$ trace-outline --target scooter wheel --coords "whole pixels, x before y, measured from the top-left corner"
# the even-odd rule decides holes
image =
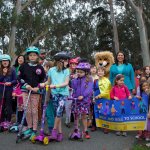
[[[12,132],[12,131],[10,127],[8,131],[11,132]]]
[[[9,128],[9,130],[7,131],[14,133],[16,132],[14,128]]]
[[[33,136],[31,137],[31,141],[34,145],[36,143],[36,139],[35,141],[36,137],[37,136]]]
[[[48,137],[44,137],[43,142],[44,145],[48,145],[49,143],[49,138]]]
[[[16,139],[16,143],[19,143],[21,140],[18,136]]]
[[[4,127],[2,126],[0,126],[0,132],[3,132],[4,131]]]

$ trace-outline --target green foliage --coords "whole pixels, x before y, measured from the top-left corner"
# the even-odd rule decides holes
[[[51,7],[55,0],[40,0],[40,3],[43,5],[40,5],[44,8],[46,8]]]
[[[96,0],[92,1],[86,0],[76,0],[76,3],[68,5],[67,0],[37,0],[33,1],[30,5],[25,8],[17,18],[15,8],[8,10],[6,5],[4,5],[4,0],[0,0],[0,13],[1,17],[0,22],[0,36],[2,40],[2,48],[7,49],[9,45],[4,43],[4,35],[10,37],[11,31],[11,26],[15,24],[17,27],[15,44],[17,49],[16,54],[23,52],[37,37],[39,37],[35,45],[41,48],[45,48],[50,51],[52,55],[58,51],[66,49],[68,46],[71,50],[72,54],[91,59],[91,54],[96,51],[104,50],[108,50],[113,51],[113,31],[110,16],[109,5],[103,0]],[[115,16],[116,18],[119,36],[120,49],[125,51],[128,57],[130,51],[131,55],[131,61],[134,65],[138,62],[142,63],[141,54],[139,35],[138,29],[134,13],[129,6],[125,1],[115,0],[115,5],[125,10],[119,14]],[[150,37],[150,22],[148,18],[150,18],[150,5],[149,0],[143,0],[143,9],[146,16],[145,20],[147,28],[147,32]],[[39,40],[44,40],[44,45],[40,45]],[[40,33],[44,33],[48,28],[48,32],[44,35]],[[136,4],[139,5],[138,0],[133,0],[137,2]]]
[[[94,8],[91,13],[91,15],[96,15],[98,20],[98,22],[96,30],[96,34],[98,38],[99,43],[96,47],[95,45],[95,49],[96,51],[103,50],[111,50],[113,49],[112,44],[112,36],[113,38],[112,31],[112,27],[110,19],[110,11],[107,10],[102,7],[96,7],[98,8]]]
[[[136,145],[131,149],[134,150],[149,150],[149,148],[145,146],[140,145]]]

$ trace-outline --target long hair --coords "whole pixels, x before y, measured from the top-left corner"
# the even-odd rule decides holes
[[[11,66],[11,62],[9,60],[9,64],[7,68],[8,68],[8,72],[7,72],[6,76],[11,74],[12,69]],[[4,67],[2,64],[2,63],[1,61],[0,68],[0,75],[3,75],[3,71]]]
[[[56,61],[56,63],[57,71],[60,72],[63,70],[64,66],[63,67],[63,62],[59,61]]]
[[[146,74],[145,70],[146,70],[147,67],[150,69],[150,66],[145,66],[143,68],[143,75],[147,77]],[[149,75],[150,77],[150,74]]]
[[[139,86],[140,88],[140,95],[142,98],[142,93],[145,92],[142,88],[144,84],[148,84],[148,85],[150,84],[146,81],[142,81]]]
[[[24,59],[24,64],[26,60],[25,61],[25,56],[24,55],[20,55],[16,58],[15,63],[13,66],[16,67],[20,66],[19,65],[18,61],[19,57],[23,57]]]
[[[123,51],[118,51],[120,52],[117,52],[115,59],[115,64],[118,65],[118,61],[117,57],[119,53],[122,53],[124,56],[123,64],[126,64],[127,66],[128,63],[126,59],[126,57]]]

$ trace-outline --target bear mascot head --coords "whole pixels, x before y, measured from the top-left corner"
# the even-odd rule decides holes
[[[105,68],[105,77],[109,78],[109,73],[111,65],[114,63],[114,57],[112,52],[108,51],[103,51],[101,52],[97,52],[94,57],[95,59],[95,64],[97,68],[100,66]]]

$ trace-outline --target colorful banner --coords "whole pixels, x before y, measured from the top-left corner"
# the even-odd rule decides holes
[[[111,130],[120,131],[142,130],[144,130],[145,129],[147,113],[148,99],[148,98],[147,94],[143,94],[142,99],[140,100],[135,97],[134,97],[130,100],[126,99],[122,100],[114,100],[100,99],[96,100],[96,103],[94,107],[96,122],[97,127],[106,128]]]

